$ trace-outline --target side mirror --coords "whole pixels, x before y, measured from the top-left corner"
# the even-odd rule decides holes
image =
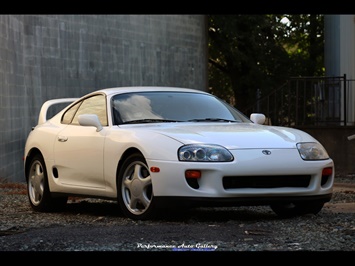
[[[255,123],[258,124],[262,124],[260,125],[264,124],[266,118],[264,114],[258,113],[252,113],[250,116],[250,120]]]
[[[101,124],[97,115],[95,114],[81,114],[83,115],[79,115],[78,118],[79,124],[83,126],[92,126],[96,127],[96,131],[98,132],[102,130],[103,128]]]

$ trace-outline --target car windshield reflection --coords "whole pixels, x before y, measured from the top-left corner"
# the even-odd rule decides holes
[[[194,93],[176,92],[152,92],[130,93],[117,95],[113,98],[112,102],[115,124],[142,123],[171,122],[250,122],[245,116],[237,110],[213,96]]]

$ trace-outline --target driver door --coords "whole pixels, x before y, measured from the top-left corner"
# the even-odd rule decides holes
[[[73,187],[73,192],[88,193],[89,195],[92,188],[100,188],[105,189],[104,174],[103,168],[104,148],[105,139],[107,131],[107,125],[106,100],[104,95],[99,94],[86,99],[69,109],[63,116],[62,123],[68,123],[68,126],[57,135],[57,139],[54,146],[55,162],[58,172],[58,178],[61,184]],[[104,130],[97,132],[95,127],[81,126],[78,121],[79,114],[97,114]]]

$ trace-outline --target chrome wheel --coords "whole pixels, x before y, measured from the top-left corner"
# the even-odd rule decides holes
[[[43,198],[44,190],[44,175],[45,175],[44,171],[44,167],[41,162],[40,160],[34,160],[31,165],[30,168],[28,180],[28,191],[30,200],[33,205],[38,206],[41,202]]]
[[[128,158],[123,165],[122,170],[119,175],[118,184],[118,200],[125,214],[129,217],[133,219],[146,219],[151,218],[154,210],[152,181],[150,173],[143,157],[139,154],[136,154]]]
[[[52,197],[49,187],[47,173],[45,163],[43,158],[40,154],[36,154],[32,159],[27,170],[27,189],[29,201],[31,206],[35,211],[44,212],[61,210],[65,206],[67,202],[67,196],[56,197]]]
[[[152,197],[151,189],[152,185],[151,182],[151,178],[147,169],[145,165],[140,162],[133,162],[127,169],[125,173],[124,177],[122,181],[122,192],[123,200],[128,209],[133,213],[138,214],[142,213],[149,207]]]

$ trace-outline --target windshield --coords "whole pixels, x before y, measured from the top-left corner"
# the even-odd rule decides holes
[[[203,121],[212,122],[220,121],[237,122],[250,122],[250,120],[237,110],[231,106],[212,95],[187,92],[178,92],[160,91],[158,92],[146,92],[118,94],[112,98],[112,104],[114,119],[114,124],[141,123],[164,122],[199,122]]]

